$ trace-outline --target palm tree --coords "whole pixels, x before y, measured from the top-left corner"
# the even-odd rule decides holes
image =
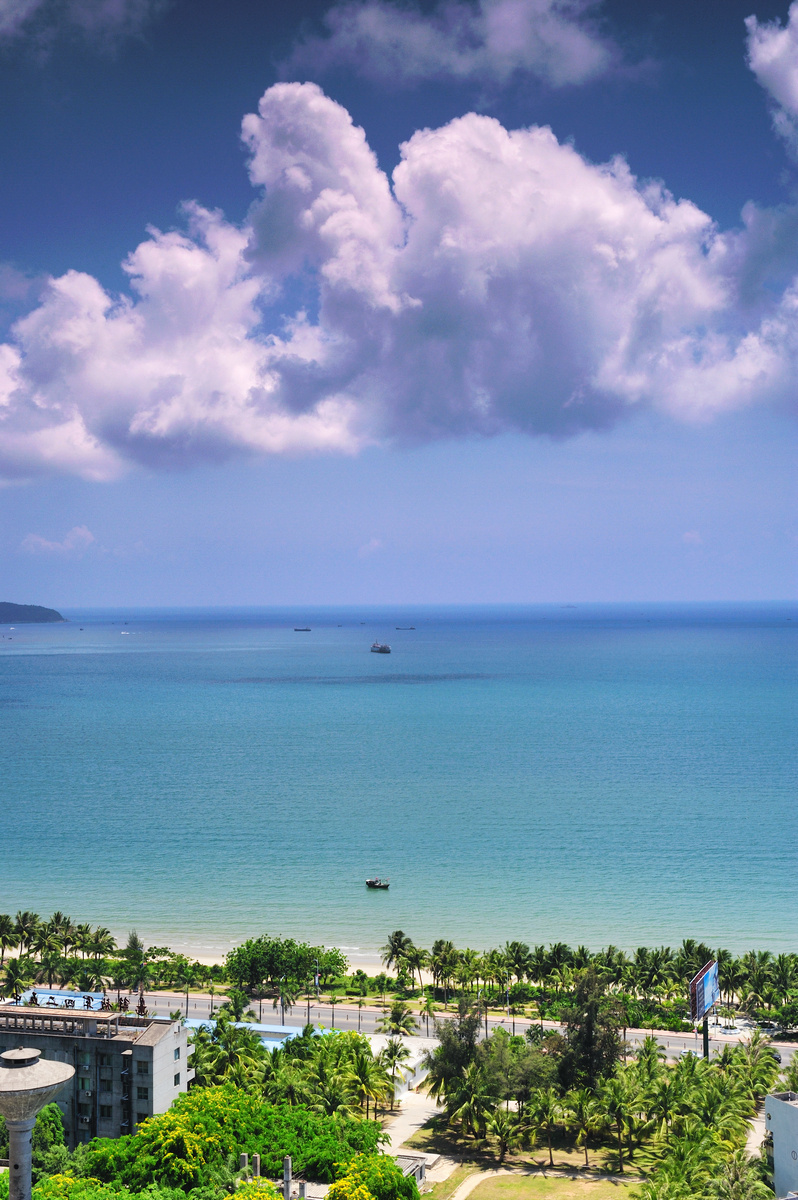
[[[499,1152],[499,1165],[503,1164],[507,1151],[517,1145],[521,1138],[521,1131],[517,1115],[504,1109],[500,1108],[488,1116],[486,1122],[487,1128],[497,1140]]]
[[[25,952],[29,952],[30,950],[33,938],[40,924],[40,919],[38,914],[26,910],[21,912],[17,911],[15,929],[19,944],[20,944]]]
[[[359,1047],[353,1057],[350,1066],[351,1075],[361,1104],[365,1104],[365,1116],[368,1120],[370,1099],[374,1101],[376,1115],[376,1107],[379,1097],[385,1093],[388,1077],[382,1061],[375,1058],[366,1047]]]
[[[438,1010],[435,1004],[433,995],[429,994],[425,998],[424,1002],[420,1010],[420,1015],[424,1017],[426,1022],[426,1027],[427,1037],[430,1037],[429,1023],[431,1017],[433,1019]]]
[[[395,1097],[395,1084],[397,1072],[403,1081],[404,1075],[401,1070],[399,1064],[407,1060],[410,1056],[410,1052],[399,1038],[392,1037],[388,1041],[380,1056],[384,1064],[391,1067],[391,1082],[392,1086],[391,1097],[391,1107],[393,1108]]]
[[[629,1121],[633,1110],[632,1097],[626,1080],[617,1075],[605,1081],[601,1091],[601,1098],[608,1121],[615,1126],[619,1159],[619,1171],[623,1174],[623,1132]]]
[[[32,938],[32,946],[35,953],[41,958],[45,955],[51,956],[57,954],[60,956],[62,949],[62,942],[56,933],[46,925],[40,925],[35,932]]]
[[[6,951],[17,946],[18,942],[18,937],[13,919],[7,914],[0,914],[0,969],[3,968]]]
[[[189,994],[190,988],[196,984],[197,979],[196,970],[193,964],[186,962],[180,966],[176,983],[180,990],[185,992],[186,1004],[185,1016],[188,1018],[189,1012]]]
[[[331,1008],[331,1027],[335,1029],[335,1008],[342,998],[339,994],[332,992],[329,997],[329,1004]]]
[[[262,1076],[264,1051],[262,1043],[256,1034],[235,1024],[228,1016],[220,1015],[212,1039],[211,1059],[214,1078],[219,1081],[231,1081],[244,1075],[250,1085]]]
[[[22,955],[12,959],[5,965],[2,989],[2,994],[6,997],[15,997],[21,995],[26,989],[32,980],[33,976],[33,966],[29,958]]]
[[[485,1135],[488,1118],[496,1108],[495,1101],[489,1090],[482,1068],[478,1062],[474,1061],[467,1065],[453,1081],[450,1093],[447,1097],[447,1114],[450,1121],[459,1121],[466,1133],[470,1133],[475,1137],[481,1137]]]
[[[709,1182],[710,1194],[718,1200],[766,1200],[774,1194],[756,1175],[755,1161],[748,1158],[744,1150],[737,1149],[720,1169],[720,1175]]]
[[[87,953],[89,953],[93,934],[92,927],[88,924],[80,924],[75,927],[73,938],[73,944],[76,949],[80,951],[82,958],[85,960]]]
[[[407,953],[413,946],[412,940],[399,929],[390,934],[386,945],[381,948],[382,961],[389,969],[393,966],[399,967],[406,957]]]
[[[280,982],[278,994],[273,1001],[273,1006],[276,1010],[280,1006],[282,1023],[285,1024],[285,1017],[286,1009],[290,1012],[291,1008],[296,1004],[298,997],[298,990],[293,984],[283,978]]]
[[[408,1036],[417,1031],[418,1025],[409,1007],[404,1001],[396,1000],[392,1004],[388,1014],[382,1016],[377,1024],[377,1031],[391,1035]]]
[[[48,988],[52,989],[54,985],[53,981],[60,977],[62,964],[60,949],[53,951],[45,951],[41,956],[39,968],[36,973],[36,982],[40,983],[46,981]]]
[[[585,1087],[568,1093],[564,1102],[564,1114],[566,1125],[576,1130],[576,1146],[584,1146],[586,1169],[589,1168],[588,1149],[588,1139],[591,1134],[601,1129],[604,1123],[604,1117],[599,1103],[594,1093]]]
[[[422,987],[422,977],[421,973],[423,968],[428,965],[430,958],[429,953],[422,948],[414,946],[412,943],[405,949],[403,956],[403,960],[409,969],[412,977],[415,971],[418,975],[418,979],[419,991]]]
[[[536,1132],[544,1130],[546,1135],[551,1169],[554,1165],[553,1160],[552,1131],[562,1117],[562,1110],[560,1100],[555,1089],[550,1087],[546,1089],[539,1089],[534,1092],[524,1114],[525,1125]]]
[[[237,989],[231,989],[225,1001],[217,1012],[217,1020],[225,1015],[236,1022],[255,1020],[255,1012],[249,1005],[249,1000],[245,993]]]
[[[104,957],[111,955],[116,949],[116,942],[108,928],[98,927],[94,932],[90,940],[89,948],[89,952],[96,961]]]

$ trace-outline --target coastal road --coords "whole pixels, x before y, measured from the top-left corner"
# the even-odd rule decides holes
[[[358,1030],[371,1036],[377,1032],[377,1025],[383,1013],[381,1008],[365,1007],[360,1011],[355,1005],[339,1003],[334,1009],[328,1004],[297,1005],[282,1018],[280,1009],[274,1010],[271,1000],[264,1000],[261,1005],[258,1001],[251,1002],[256,1018],[266,1024],[301,1028],[309,1021],[325,1027],[346,1030]],[[702,1054],[701,1036],[663,1031],[652,1032],[671,1059],[687,1050]],[[144,995],[149,1011],[159,1016],[166,1016],[179,1008],[185,1015],[186,1007],[185,994],[157,992]],[[725,1045],[733,1044],[750,1036],[749,1031],[724,1033],[710,1026],[710,1054],[721,1053]],[[188,1017],[202,1019],[208,1018],[211,1010],[211,996],[189,994]],[[488,1016],[488,1031],[501,1027],[512,1033],[513,1023],[510,1017]],[[639,1045],[652,1030],[627,1029],[627,1042],[631,1048]],[[786,1066],[798,1048],[797,1044],[779,1043],[777,1048],[782,1057],[782,1065]],[[531,1024],[539,1023],[517,1017],[514,1024],[516,1033],[523,1035]],[[556,1022],[543,1021],[544,1029],[555,1031],[561,1028]],[[421,1037],[426,1034],[426,1023],[422,1018],[419,1031]],[[217,995],[214,999],[214,1010],[219,1008],[220,999]],[[442,1018],[448,1014],[441,1008],[437,1017]],[[430,1035],[434,1026],[430,1021]]]

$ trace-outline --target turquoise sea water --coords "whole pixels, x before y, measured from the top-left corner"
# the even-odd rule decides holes
[[[396,927],[428,946],[439,935],[479,949],[513,938],[604,945],[675,944],[690,935],[741,951],[753,945],[798,951],[798,809],[795,690],[797,606],[633,606],[461,609],[68,612],[68,625],[0,627],[1,911],[64,909],[74,917],[198,952],[221,953],[245,936],[265,931],[347,946],[353,961],[374,951]],[[389,892],[367,892],[363,879],[372,872],[391,877]],[[390,657],[368,652],[375,636],[392,643]]]

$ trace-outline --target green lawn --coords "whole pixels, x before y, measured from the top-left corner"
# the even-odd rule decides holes
[[[471,1193],[469,1200],[609,1200],[613,1198],[620,1200],[628,1196],[634,1184],[618,1183],[606,1180],[565,1179],[534,1175],[530,1176],[507,1176],[486,1180]]]

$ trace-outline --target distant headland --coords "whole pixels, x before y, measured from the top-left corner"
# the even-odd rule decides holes
[[[0,602],[0,624],[13,623],[17,624],[30,623],[44,623],[61,622],[67,620],[56,610],[36,605],[27,605],[8,602]]]

